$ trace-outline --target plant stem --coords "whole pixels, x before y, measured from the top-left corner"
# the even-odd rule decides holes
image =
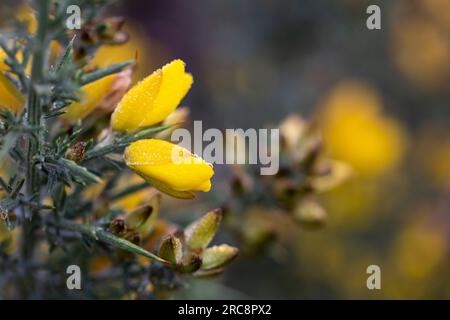
[[[128,134],[124,136],[117,139],[111,144],[105,145],[100,147],[96,147],[90,150],[88,150],[84,159],[85,161],[90,160],[97,157],[103,156],[125,147],[134,142],[138,140],[154,137],[158,133],[170,128],[173,125],[159,125],[161,126],[146,128],[134,133]]]
[[[116,236],[113,234],[104,230],[98,226],[87,224],[77,224],[61,218],[57,225],[63,228],[74,231],[79,232],[95,240],[99,240],[104,242],[114,247],[122,249],[136,254],[141,255],[150,259],[164,264],[170,267],[171,263],[150,252],[131,242]]]
[[[47,38],[47,23],[49,4],[49,0],[38,0],[39,21],[37,33],[33,49],[33,58],[30,87],[28,88],[27,113],[26,119],[28,127],[35,128],[40,126],[41,118],[41,98],[36,90],[36,85],[42,82]],[[26,159],[27,163],[26,174],[26,193],[28,198],[39,197],[39,192],[40,186],[35,166],[35,160],[40,150],[39,134],[33,134],[28,136],[27,151]],[[23,222],[23,226],[21,250],[22,258],[26,265],[32,256],[35,242],[34,238],[33,219],[38,210],[34,209],[27,209]],[[24,292],[25,297],[29,296],[30,292]],[[32,290],[33,285],[29,282],[29,286]],[[29,276],[31,282],[33,282],[32,276]]]

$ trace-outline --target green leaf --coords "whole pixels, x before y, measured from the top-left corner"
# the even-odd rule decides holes
[[[76,37],[76,34],[70,41],[68,45],[66,47],[64,51],[57,64],[55,71],[57,73],[70,61],[71,61],[73,49],[73,44]]]
[[[123,148],[127,146],[131,143],[135,141],[143,139],[150,138],[154,136],[158,133],[167,129],[171,127],[171,125],[164,125],[162,126],[146,128],[136,133],[128,134],[116,139],[113,143],[103,146],[94,148],[87,151],[84,160],[88,160],[108,154],[114,152]]]
[[[112,65],[92,72],[84,75],[81,78],[81,83],[80,83],[82,86],[90,83],[100,79],[107,76],[120,72],[129,66],[134,63],[134,60],[130,60],[121,63]]]
[[[129,241],[116,236],[108,232],[97,226],[85,224],[76,224],[62,218],[58,223],[58,225],[64,228],[82,233],[84,235],[94,239],[95,240],[99,240],[112,246],[116,248],[125,250],[132,253],[137,254],[162,263],[168,266],[173,266],[169,261],[165,260]]]
[[[11,131],[2,139],[2,143],[0,151],[0,160],[2,160],[9,152],[15,146],[16,142],[19,137],[19,133],[15,131]]]
[[[62,158],[57,161],[57,162],[67,168],[74,176],[79,177],[89,182],[98,183],[102,181],[101,178],[94,174],[84,167],[77,164],[74,161],[63,158]]]

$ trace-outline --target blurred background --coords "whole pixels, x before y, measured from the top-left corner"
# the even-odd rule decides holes
[[[194,85],[182,104],[190,107],[190,120],[203,120],[203,128],[260,128],[276,126],[292,113],[316,121],[322,131],[326,154],[334,159],[343,161],[353,167],[354,175],[347,182],[319,197],[328,214],[326,225],[319,230],[307,230],[280,215],[265,221],[276,231],[278,239],[258,255],[240,255],[221,277],[220,281],[191,279],[175,297],[194,299],[237,298],[294,299],[375,299],[379,298],[412,299],[450,298],[450,52],[450,0],[395,0],[391,1],[363,0],[260,0],[256,1],[222,0],[207,1],[197,0],[131,0],[115,2],[110,14],[124,16],[130,40],[127,44],[100,48],[92,63],[101,67],[136,57],[139,63],[134,82],[175,58],[186,60],[188,71],[194,75]],[[200,198],[203,210],[195,212],[196,216],[223,203],[230,192],[229,167],[216,165],[212,192]],[[166,202],[166,212],[175,212],[171,218],[181,223],[192,221],[191,203],[172,200]],[[381,7],[381,30],[368,30],[366,9],[371,3]],[[377,264],[381,269],[381,290],[368,290],[366,267]],[[259,217],[274,216],[264,206],[250,208],[251,214]],[[217,242],[234,243],[225,232]]]
[[[242,1],[236,0],[192,1],[172,0],[160,1],[132,0],[116,6],[112,12],[125,16],[132,41],[117,51],[120,60],[127,55],[134,57],[136,50],[143,75],[176,57],[182,58],[195,79],[193,88],[184,103],[191,108],[191,120],[202,120],[204,127],[231,128],[259,128],[278,123],[291,112],[318,120],[328,155],[351,164],[356,173],[352,179],[336,189],[320,197],[330,215],[324,229],[310,231],[280,220],[278,227],[284,235],[283,239],[262,255],[250,258],[242,257],[225,272],[222,283],[205,280],[192,282],[177,297],[198,298],[450,298],[449,250],[450,218],[450,2],[446,0],[420,0],[370,1],[356,0]],[[375,3],[381,7],[382,30],[366,29],[366,7]],[[382,274],[382,290],[368,290],[366,268],[372,264],[380,265]],[[226,184],[220,184],[220,178],[226,169],[218,166],[215,183],[216,192],[226,192]],[[115,59],[110,53],[103,59]]]

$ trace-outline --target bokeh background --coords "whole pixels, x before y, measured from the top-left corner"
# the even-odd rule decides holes
[[[131,41],[123,45],[101,48],[92,63],[100,67],[136,57],[139,64],[135,77],[135,82],[176,57],[186,61],[188,71],[194,75],[194,84],[183,104],[189,106],[191,120],[203,120],[203,128],[259,128],[275,126],[292,113],[317,121],[323,134],[326,153],[332,158],[346,162],[355,170],[352,178],[333,190],[319,196],[328,213],[326,226],[318,230],[308,230],[281,216],[268,220],[278,234],[278,240],[260,254],[252,256],[242,255],[217,279],[192,280],[176,294],[177,298],[202,299],[228,298],[305,299],[315,298],[362,299],[391,298],[395,299],[450,298],[450,0],[253,0],[189,0],[128,0],[115,3],[109,13],[124,16]],[[165,215],[183,224],[212,208],[222,205],[230,192],[229,167],[216,165],[212,192],[200,198],[200,204],[167,200]],[[382,30],[367,30],[366,7],[375,3],[381,7]],[[368,290],[366,268],[373,264],[381,266],[382,290]],[[233,239],[223,232],[217,242],[233,243]],[[253,209],[258,216],[271,215],[261,206]]]
[[[450,2],[446,0],[406,0],[384,1],[343,0],[253,1],[228,0],[200,1],[167,0],[163,1],[132,0],[116,6],[113,12],[126,16],[133,41],[117,51],[117,56],[134,56],[138,47],[141,71],[145,74],[176,57],[184,59],[196,82],[184,103],[191,108],[191,119],[203,121],[204,127],[231,128],[258,128],[278,123],[287,115],[293,113],[317,119],[323,132],[327,152],[334,158],[345,161],[357,172],[352,179],[336,189],[321,196],[329,215],[326,228],[312,231],[281,221],[278,226],[285,236],[264,254],[253,258],[240,257],[225,273],[221,282],[197,280],[178,293],[178,297],[205,298],[450,298],[449,248],[450,220]],[[380,5],[382,14],[382,30],[369,31],[366,27],[366,7],[371,4]],[[382,291],[366,289],[366,267],[372,264],[380,265],[382,273]],[[216,192],[226,192],[226,185],[216,181]],[[226,169],[219,167],[216,173],[218,181]],[[103,59],[115,59],[110,52]]]

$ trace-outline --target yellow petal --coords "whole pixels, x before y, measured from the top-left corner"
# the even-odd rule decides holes
[[[0,108],[2,107],[10,110],[14,112],[19,112],[22,110],[24,102],[24,97],[14,85],[8,77],[2,72],[0,72]]]
[[[86,85],[81,88],[82,94],[80,102],[74,102],[66,108],[66,113],[61,117],[71,122],[75,122],[80,119],[82,119],[89,115],[102,100],[109,92],[117,77],[118,76],[114,74],[100,79]]]
[[[179,60],[175,60],[156,71],[132,88],[123,98],[117,107],[111,118],[112,126],[114,130],[123,131],[132,131],[158,123],[165,119],[178,105],[187,93],[191,86],[193,81],[192,75],[185,72],[185,65],[183,61]]]
[[[4,50],[0,48],[0,71],[8,71],[10,69],[8,65],[6,65],[5,61],[7,57],[7,56],[6,52],[2,51]]]
[[[38,25],[37,19],[34,11],[30,6],[23,4],[17,10],[16,14],[17,20],[26,25],[27,29],[29,33],[35,33],[37,29]]]
[[[0,72],[3,71],[10,71],[10,67],[5,62],[8,56],[7,56],[6,52],[2,51],[4,50],[0,48]],[[30,74],[31,68],[31,64],[32,58],[31,56],[25,68],[25,72],[28,76]],[[16,58],[19,63],[22,63],[23,59],[23,53],[20,51],[19,50],[16,54]],[[16,75],[11,75],[15,78],[16,78]]]
[[[166,141],[155,139],[147,139],[132,143],[125,151],[124,157],[127,165],[162,192],[178,198],[194,198],[193,191],[201,191],[208,192],[211,187],[210,179],[214,173],[211,165],[185,149]]]

